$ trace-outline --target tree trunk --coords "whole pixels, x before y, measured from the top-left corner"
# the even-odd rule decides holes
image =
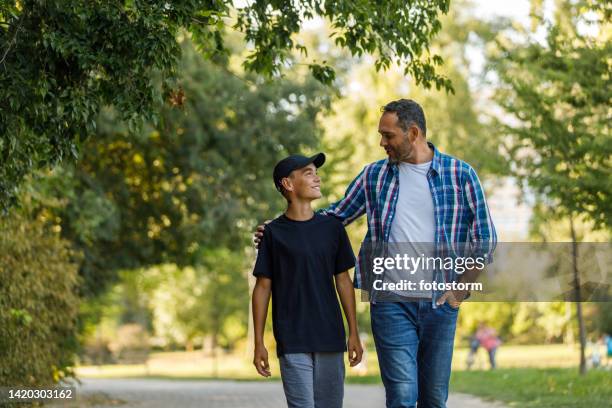
[[[213,378],[219,378],[218,365],[218,341],[220,329],[220,314],[218,298],[218,290],[216,290],[218,287],[218,272],[215,267],[212,274],[212,282],[214,289],[211,301],[212,307],[211,319],[212,321],[212,364]]]
[[[565,309],[567,324],[564,340],[565,344],[572,346],[575,345],[575,341],[573,327],[572,322],[571,303],[567,302],[565,304]]]
[[[581,297],[580,280],[578,268],[578,248],[574,224],[573,213],[570,216],[570,229],[572,241],[572,262],[574,277],[574,281],[575,299],[577,311],[577,317],[579,328],[580,350],[580,366],[579,371],[583,376],[586,372],[586,361],[585,357],[586,339],[584,323],[582,313]]]
[[[212,339],[213,347],[212,349],[213,353],[212,358],[213,356],[213,378],[219,378],[218,363],[218,341],[220,328],[219,313],[217,309],[218,305],[216,292],[215,291],[214,300],[215,309],[213,313],[213,328]]]
[[[218,335],[216,327],[212,337],[213,341],[212,340],[213,347],[212,351],[213,353],[212,357],[213,361],[213,378],[217,378],[219,377],[218,366]]]

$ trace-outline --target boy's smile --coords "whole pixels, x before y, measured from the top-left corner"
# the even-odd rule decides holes
[[[321,183],[320,177],[318,176],[316,167],[312,162],[306,166],[302,168],[294,170],[283,184],[286,190],[294,195],[298,199],[306,200],[307,201],[317,199],[322,196],[320,191]]]

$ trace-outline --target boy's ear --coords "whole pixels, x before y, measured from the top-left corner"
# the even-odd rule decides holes
[[[281,180],[281,184],[286,191],[293,191],[293,185],[289,177],[286,177]]]

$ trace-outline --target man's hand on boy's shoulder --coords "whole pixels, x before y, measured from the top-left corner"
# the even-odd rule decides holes
[[[350,366],[353,367],[360,363],[362,359],[363,350],[359,336],[357,334],[353,335],[350,335],[348,341],[347,347]]]
[[[261,241],[263,237],[264,230],[266,225],[272,221],[267,219],[264,223],[257,226],[256,230],[253,235],[253,242],[256,249],[258,249]]]
[[[265,377],[270,377],[271,375],[268,358],[268,353],[266,347],[263,345],[255,345],[253,365],[254,364],[256,369],[259,374]]]

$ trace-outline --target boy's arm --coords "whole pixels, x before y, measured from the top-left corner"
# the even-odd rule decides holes
[[[362,358],[363,351],[359,337],[356,318],[356,313],[354,289],[353,284],[347,271],[335,275],[336,289],[339,295],[340,299],[349,327],[348,351],[350,366],[352,367],[358,364]]]
[[[252,300],[252,305],[254,328],[255,345],[253,362],[258,373],[266,378],[271,376],[269,365],[267,349],[265,347],[263,338],[266,318],[271,292],[271,279],[263,277],[258,277],[253,291]]]

